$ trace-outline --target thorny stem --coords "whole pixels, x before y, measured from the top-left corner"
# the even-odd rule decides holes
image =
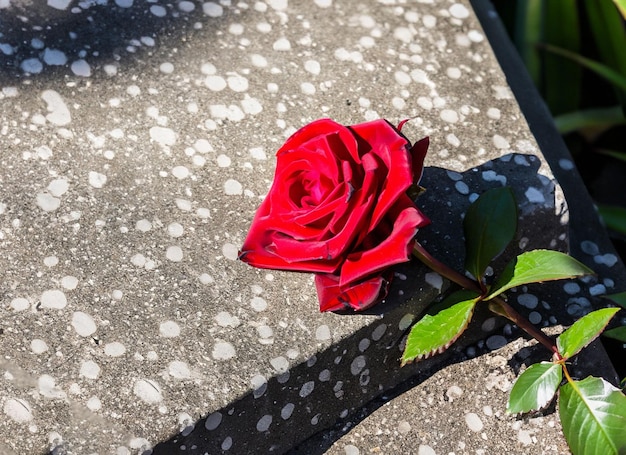
[[[514,323],[556,355],[560,359],[561,357],[555,342],[534,326],[503,299],[499,297],[495,297],[490,300],[489,309],[495,313],[505,317]],[[451,268],[432,256],[419,242],[416,242],[413,251],[413,255],[434,271],[451,281],[466,289],[478,292],[484,297],[486,296],[486,290],[477,281],[473,280]]]

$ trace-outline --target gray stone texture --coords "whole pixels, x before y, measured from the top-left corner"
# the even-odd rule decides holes
[[[522,218],[519,235],[499,263],[524,250],[541,247],[567,251],[569,246],[599,273],[594,278],[514,290],[508,297],[541,326],[567,325],[592,308],[607,304],[597,296],[616,291],[624,269],[602,232],[588,202],[575,215],[559,181],[578,178],[570,158],[547,159],[534,138],[471,5],[466,1],[336,0],[196,1],[159,2],[50,0],[46,3],[0,0],[0,330],[0,409],[0,454],[53,453],[60,454],[284,453],[305,446],[300,453],[349,453],[353,446],[362,453],[418,453],[420,444],[441,453],[498,452],[508,437],[515,448],[534,436],[534,425],[504,414],[505,392],[516,371],[505,362],[523,345],[516,330],[480,308],[473,324],[454,347],[442,355],[400,369],[399,360],[404,335],[414,317],[450,285],[415,262],[398,267],[388,299],[366,314],[320,314],[312,275],[255,269],[235,260],[255,211],[273,179],[275,150],[298,128],[322,116],[350,125],[382,117],[394,122],[414,116],[403,131],[411,139],[432,138],[418,205],[434,222],[418,236],[435,255],[459,269],[463,258],[461,219],[470,201],[486,189],[506,184],[514,187]],[[364,420],[370,434],[381,425],[411,437],[404,442],[367,438],[335,429],[358,421],[371,404],[409,383],[416,386]],[[555,413],[549,413],[531,446],[534,454],[564,450]],[[484,388],[478,368],[488,368],[509,381],[502,387]],[[467,413],[476,414],[489,429],[487,441],[468,431]],[[455,415],[448,410],[445,398],[455,384],[462,389]],[[593,226],[583,236],[569,232],[568,221]],[[424,421],[423,402],[435,407]],[[465,447],[443,444],[442,439],[467,443]]]

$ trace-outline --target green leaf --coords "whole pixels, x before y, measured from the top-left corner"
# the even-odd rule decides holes
[[[559,413],[564,435],[574,455],[622,455],[626,449],[626,396],[609,383],[600,378],[588,377],[584,380],[568,382],[561,388],[559,404]]]
[[[433,314],[427,314],[411,328],[402,357],[401,364],[404,365],[413,361],[427,358],[448,348],[463,332],[467,327],[472,316],[474,308],[479,298],[479,293],[463,290],[454,293],[444,300],[442,304],[445,308]]]
[[[625,309],[626,309],[626,292],[623,292],[615,294],[607,295],[602,296],[608,299]]]
[[[542,18],[543,0],[520,0],[514,3],[515,13],[512,15],[515,21],[514,32],[514,38],[515,44],[535,85],[540,86],[541,82],[541,57],[538,52],[537,45],[542,39]]]
[[[626,18],[626,0],[613,0],[613,2],[616,6],[620,12],[620,13],[625,20]]]
[[[621,90],[626,90],[626,77],[608,66],[580,55],[554,46],[545,45],[542,47],[551,52],[566,57],[577,62],[602,77]]]
[[[488,300],[511,288],[530,283],[557,280],[576,277],[595,273],[592,270],[570,256],[561,252],[550,250],[535,250],[523,253],[509,263],[504,269],[492,287],[491,294],[484,300]]]
[[[601,61],[606,65],[626,78],[626,54],[624,50],[626,47],[626,36],[624,28],[624,21],[615,3],[605,0],[584,0],[587,14],[587,20]],[[617,93],[617,97],[623,109],[626,109],[626,93],[623,89]]]
[[[553,398],[562,380],[562,366],[551,362],[542,362],[540,363],[531,365],[527,370],[522,373],[516,381],[511,391],[507,406],[507,412],[512,414],[537,410],[544,408]]]
[[[606,308],[591,312],[578,320],[569,328],[557,337],[557,343],[558,351],[564,359],[568,359],[576,354],[600,335],[610,320],[620,309],[618,308]]]
[[[547,53],[544,57],[544,66],[543,77],[545,98],[551,112],[556,115],[575,110],[579,107],[582,69],[578,64],[561,56]],[[543,30],[545,43],[565,49],[571,52],[580,52],[580,33],[577,0],[560,0],[558,1],[544,1],[543,4],[545,17]]]
[[[558,130],[563,135],[578,130],[589,128],[609,128],[613,126],[625,124],[626,119],[620,106],[615,106],[611,107],[606,107],[580,110],[555,116],[554,120]]]
[[[626,208],[618,206],[606,205],[598,205],[598,210],[607,227],[617,232],[620,232],[626,234]],[[626,154],[624,154],[624,159],[626,162]]]
[[[463,222],[466,248],[466,256],[465,267],[473,276],[480,280],[490,262],[502,252],[514,237],[517,227],[517,209],[515,199],[510,188],[504,187],[489,190],[482,194],[468,209]]]
[[[623,343],[626,343],[626,326],[620,326],[622,327],[617,327],[613,329],[605,331],[602,335],[607,337],[610,338],[614,339]]]
[[[604,0],[585,0],[584,2],[588,20],[593,37],[596,43],[597,50],[603,62],[626,77],[626,55],[624,52],[626,45],[626,35],[624,31],[624,21],[614,3]]]

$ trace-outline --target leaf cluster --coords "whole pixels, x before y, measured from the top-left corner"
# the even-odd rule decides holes
[[[517,228],[517,212],[515,199],[510,187],[489,189],[468,207],[463,224],[466,248],[465,268],[476,280],[470,280],[471,288],[454,293],[445,299],[444,304],[445,309],[437,312],[431,311],[415,324],[409,334],[402,360],[403,364],[429,357],[446,349],[457,339],[468,326],[476,306],[479,302],[486,301],[493,303],[490,308],[509,318],[511,310],[499,296],[509,289],[526,284],[576,277],[594,273],[589,268],[564,253],[550,250],[535,250],[522,253],[507,264],[491,286],[486,285],[485,274],[491,262],[503,252],[515,236]]]
[[[429,266],[466,288],[453,293],[423,315],[410,330],[402,357],[402,365],[443,352],[455,342],[469,325],[476,306],[486,301],[490,310],[510,319],[553,351],[553,361],[532,365],[520,376],[512,389],[507,409],[511,413],[528,412],[545,408],[557,394],[560,398],[559,411],[565,437],[574,454],[622,454],[626,449],[626,396],[619,390],[601,378],[589,377],[581,381],[571,379],[565,363],[600,335],[620,308],[606,308],[592,312],[577,321],[554,341],[550,339],[515,312],[503,297],[505,291],[527,284],[578,277],[594,273],[589,268],[568,255],[553,250],[535,250],[522,253],[509,262],[489,286],[486,281],[486,272],[492,261],[504,251],[515,236],[517,228],[517,215],[515,198],[511,190],[505,187],[486,191],[469,208],[464,219],[464,232],[466,247],[465,269],[474,279],[462,276],[440,264],[435,264],[426,256],[418,256]],[[615,303],[626,307],[626,293],[611,296]],[[614,329],[606,333],[615,337],[624,337],[624,332]]]
[[[548,405],[559,390],[559,414],[565,437],[573,454],[621,454],[626,448],[626,396],[618,389],[603,379],[591,376],[579,381],[572,379],[569,375],[565,366],[567,361],[600,335],[612,317],[618,312],[620,308],[606,308],[591,312],[577,321],[557,338],[558,351],[560,358],[552,362],[543,362],[532,365],[519,376],[511,391],[507,407],[508,413],[524,413],[541,409]],[[564,374],[567,382],[561,386]]]

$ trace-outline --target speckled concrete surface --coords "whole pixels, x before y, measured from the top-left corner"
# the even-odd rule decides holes
[[[547,454],[562,455],[570,452],[560,430],[558,414],[554,412],[522,418],[507,415],[505,411],[509,392],[515,379],[515,367],[519,367],[521,358],[530,355],[532,343],[518,339],[484,357],[478,357],[464,362],[462,369],[456,365],[445,368],[413,389],[386,403],[357,425],[343,438],[334,444],[326,453],[334,455],[354,455],[370,453],[431,455],[436,454]],[[414,410],[407,414],[406,409]]]
[[[567,211],[561,192],[522,115],[468,1],[286,1],[155,2],[49,0],[46,5],[14,0],[0,0],[0,271],[1,353],[0,405],[5,417],[0,424],[2,453],[116,453],[279,453],[352,413],[385,390],[416,374],[438,368],[455,355],[467,356],[472,344],[485,337],[494,349],[508,340],[490,332],[499,325],[493,320],[469,336],[461,349],[439,359],[399,370],[397,343],[415,311],[448,285],[414,263],[399,270],[388,303],[365,315],[319,314],[311,275],[254,270],[235,259],[254,212],[274,176],[273,153],[288,136],[305,123],[325,115],[348,125],[383,116],[391,121],[417,116],[404,130],[411,139],[431,135],[425,182],[430,187],[423,201],[428,216],[441,221],[423,232],[424,240],[450,262],[460,261],[457,230],[464,207],[483,189],[516,181],[516,192],[528,215],[513,251],[538,246],[565,248]],[[582,249],[600,269],[599,278],[549,289],[568,300],[560,309],[550,307],[542,291],[520,290],[516,298],[540,325],[561,323],[590,309],[598,295],[614,288],[617,257],[589,238]],[[572,162],[564,158],[557,165],[574,173]]]

